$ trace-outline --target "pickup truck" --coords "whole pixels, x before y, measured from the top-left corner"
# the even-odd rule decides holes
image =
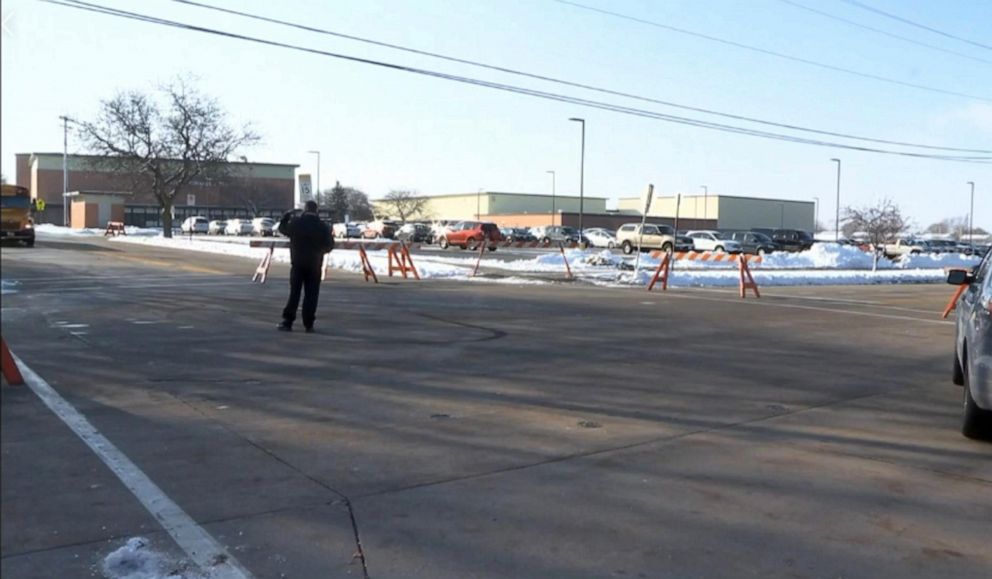
[[[901,239],[888,243],[884,244],[883,249],[884,255],[889,258],[894,258],[909,255],[925,253],[931,250],[926,243],[918,240],[910,239]]]
[[[672,227],[662,224],[644,224],[643,239],[641,233],[641,223],[629,223],[621,226],[617,231],[616,242],[621,248],[624,254],[630,255],[637,249],[644,251],[650,250],[677,251],[691,251],[693,247],[693,240],[682,235],[676,236]]]

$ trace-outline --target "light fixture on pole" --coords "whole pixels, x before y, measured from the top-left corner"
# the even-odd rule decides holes
[[[580,242],[582,241],[584,234],[583,226],[584,204],[584,164],[585,142],[585,119],[572,117],[568,120],[581,123],[582,128],[581,147],[580,176],[580,195],[579,220]]]
[[[321,171],[320,154],[320,150],[311,150],[307,152],[316,155],[317,161],[316,189],[316,199],[319,203],[321,193],[320,184],[320,175]]]
[[[702,185],[701,187],[704,191],[704,220],[708,219],[708,186]]]
[[[835,241],[839,242],[840,238],[839,234],[840,226],[839,224],[840,220],[840,191],[841,169],[841,160],[837,158],[832,158],[831,161],[837,163],[836,195],[836,204],[835,227]]]
[[[545,172],[551,174],[552,178],[552,193],[551,216],[551,226],[555,225],[556,195],[556,172],[553,170],[549,170]]]
[[[971,181],[966,183],[969,184],[971,189],[970,201],[969,220],[969,244],[971,248],[974,254],[974,240],[973,236],[974,232],[973,225],[974,203],[974,195],[975,183]]]

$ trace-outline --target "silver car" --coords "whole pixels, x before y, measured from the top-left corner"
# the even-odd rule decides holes
[[[973,271],[953,270],[948,275],[948,283],[966,286],[957,303],[955,351],[953,363],[953,382],[963,386],[963,434],[970,438],[987,439],[992,437],[992,270],[992,260],[987,256]]]

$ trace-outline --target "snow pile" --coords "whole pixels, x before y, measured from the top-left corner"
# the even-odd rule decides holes
[[[126,544],[109,554],[102,563],[102,571],[107,579],[203,579],[203,575],[186,569],[187,565],[179,565],[153,550],[149,549],[147,540],[141,537],[134,537],[127,540]]]
[[[763,269],[871,269],[873,259],[872,255],[852,246],[829,243],[814,243],[810,250],[799,252],[777,252],[764,256],[762,263],[754,265]],[[879,258],[878,269],[889,269],[895,266],[889,259]]]
[[[955,268],[969,269],[979,264],[982,259],[978,256],[969,256],[964,254],[952,253],[946,254],[932,254],[910,255],[902,257],[896,264],[896,267],[903,269],[932,269]]]
[[[4,295],[16,293],[19,291],[16,289],[20,282],[13,280],[0,280],[0,295]]]
[[[36,224],[35,229],[36,233],[45,235],[78,237],[103,236],[106,230],[105,228],[88,228],[78,229],[50,224]],[[125,226],[125,234],[133,236],[153,236],[161,234],[161,228],[140,228],[132,226]]]
[[[904,270],[890,269],[873,272],[869,270],[752,270],[753,276],[760,289],[767,286],[867,285],[904,283],[936,283],[944,280],[945,276],[942,270]],[[739,283],[739,273],[735,270],[678,270],[672,269],[669,278],[669,287],[737,287]],[[643,269],[637,272],[636,279],[632,273],[615,274],[609,279],[601,277],[592,282],[601,285],[624,285],[646,286],[654,274],[654,269],[647,270]]]

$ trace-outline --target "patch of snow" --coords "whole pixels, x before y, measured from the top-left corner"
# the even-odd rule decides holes
[[[955,268],[969,269],[979,264],[982,258],[976,256],[970,256],[963,254],[949,254],[926,254],[905,256],[897,262],[896,267],[903,269],[932,269]]]
[[[19,292],[16,288],[20,283],[19,281],[11,280],[0,280],[0,295],[5,295],[17,293]]]
[[[45,235],[56,236],[81,237],[103,236],[106,230],[102,228],[85,228],[79,229],[49,224],[36,224],[35,229],[36,233]],[[130,226],[125,226],[125,233],[130,236],[152,236],[161,235],[161,228],[141,228]]]
[[[200,573],[190,570],[186,564],[178,563],[149,548],[147,540],[141,537],[132,537],[122,546],[109,554],[102,562],[102,571],[107,579],[207,579]]]

